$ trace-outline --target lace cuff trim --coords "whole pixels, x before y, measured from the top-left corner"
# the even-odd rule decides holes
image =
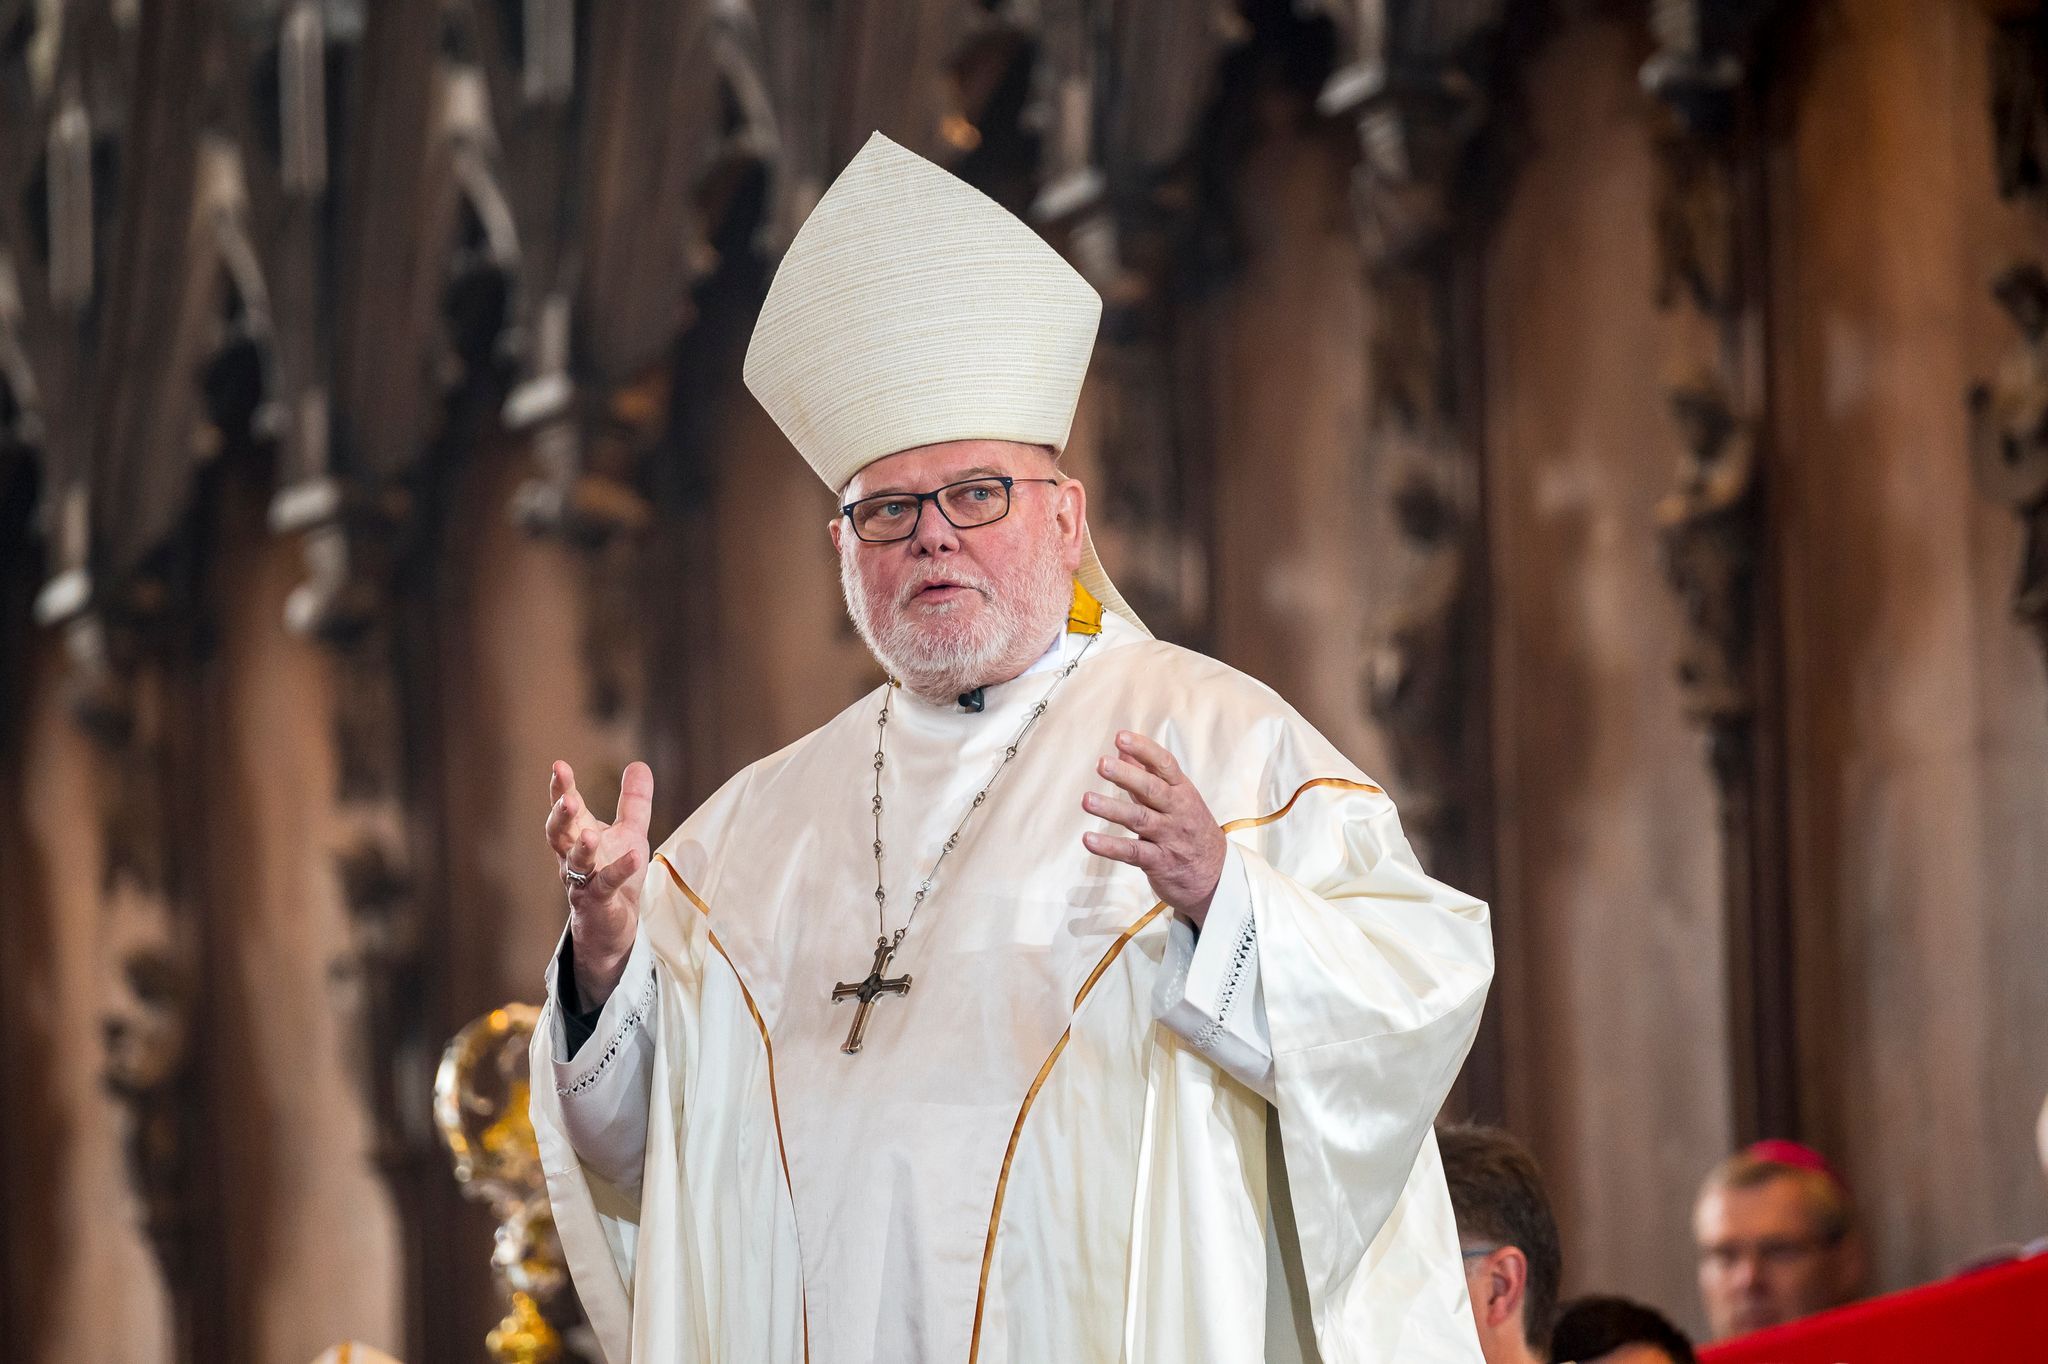
[[[1243,979],[1257,958],[1256,918],[1247,914],[1232,949],[1232,955],[1220,988],[1214,1016],[1202,1027],[1192,1040],[1194,1047],[1205,1052],[1211,1050],[1224,1031]]]
[[[655,973],[650,971],[639,1001],[631,1011],[620,1021],[604,1051],[590,1071],[572,1084],[556,1087],[557,1096],[565,1098],[571,1097],[584,1091],[596,1084],[620,1053],[632,1034],[641,1024],[654,1001],[657,985]]]

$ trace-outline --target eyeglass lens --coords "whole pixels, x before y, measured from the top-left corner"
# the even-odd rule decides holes
[[[925,496],[933,500],[949,522],[957,529],[975,528],[1002,518],[1009,509],[1009,490],[1000,478],[985,478],[951,484]],[[891,541],[912,535],[925,498],[915,494],[884,494],[854,502],[850,514],[856,534],[865,541]]]

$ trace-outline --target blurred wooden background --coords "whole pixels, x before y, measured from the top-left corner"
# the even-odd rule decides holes
[[[456,1027],[501,1001],[536,998],[563,909],[540,833],[549,759],[568,757],[594,791],[646,756],[667,826],[733,770],[821,722],[874,680],[840,608],[823,491],[739,385],[739,357],[777,254],[833,173],[875,127],[952,167],[1037,224],[1105,293],[1106,321],[1069,464],[1088,480],[1109,566],[1154,627],[1270,681],[1394,792],[1434,871],[1495,900],[1500,981],[1456,1106],[1522,1132],[1547,1164],[1565,1233],[1569,1287],[1638,1294],[1697,1324],[1687,1212],[1697,1178],[1738,1140],[1796,1134],[1836,1157],[1867,1207],[1882,1287],[1936,1275],[1985,1245],[2048,1231],[2031,1121],[2048,1089],[2048,32],[2035,4],[1961,0],[1303,0],[0,0],[0,1335],[10,1359],[294,1363],[354,1335],[422,1364],[482,1357],[491,1221],[457,1196],[426,1115],[433,1058]]]

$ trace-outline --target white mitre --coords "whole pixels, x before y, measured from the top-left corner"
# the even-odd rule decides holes
[[[1026,224],[950,173],[876,133],[833,183],[795,236],[774,278],[743,364],[746,385],[835,495],[866,465],[902,450],[956,440],[990,439],[1066,448],[1103,305],[1088,283]],[[1110,581],[1089,538],[1077,578],[1101,603],[1143,630],[1143,624]]]

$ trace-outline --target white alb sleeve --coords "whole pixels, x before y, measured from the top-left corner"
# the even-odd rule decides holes
[[[563,1014],[573,1004],[564,997],[564,985],[573,993],[573,983],[560,980],[562,952],[558,949],[547,970],[549,1005],[541,1025],[549,1029],[552,1076],[534,1076],[534,1083],[552,1083],[560,1101],[565,1132],[579,1159],[597,1176],[623,1191],[637,1192],[643,1170],[653,1070],[656,978],[646,934],[637,935],[623,974],[600,1013],[593,1033],[570,1058]]]
[[[1177,915],[1171,918],[1166,956],[1152,1000],[1157,1021],[1174,1032],[1229,1074],[1271,1101],[1274,1096],[1272,1047],[1258,965],[1258,933],[1247,876],[1237,848],[1231,844],[1211,905],[1199,934]]]

